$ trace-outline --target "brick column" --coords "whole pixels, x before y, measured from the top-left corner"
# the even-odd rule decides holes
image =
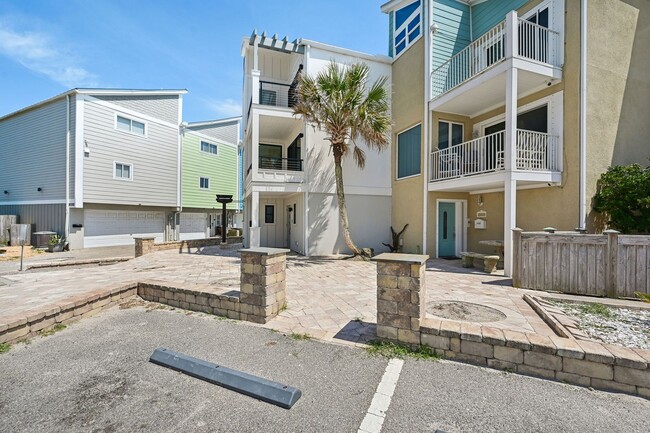
[[[246,320],[257,323],[265,323],[277,315],[286,304],[286,255],[290,250],[286,249],[266,248],[252,248],[241,250],[241,285],[240,292],[241,314],[247,315]]]
[[[394,340],[411,345],[420,345],[420,325],[426,314],[426,279],[425,274],[427,255],[384,253],[373,258],[377,263],[377,336],[382,339]]]
[[[153,237],[134,237],[135,243],[135,257],[139,257],[152,252],[154,248],[155,238]]]

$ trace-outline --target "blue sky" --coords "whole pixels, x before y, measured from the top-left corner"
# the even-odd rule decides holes
[[[99,0],[0,0],[0,116],[75,87],[167,88],[187,88],[189,92],[184,99],[184,120],[195,121],[226,117],[240,114],[242,80],[241,39],[256,29],[292,39],[301,37],[374,54],[387,54],[388,17],[379,11],[382,1],[372,0],[253,0],[231,1]]]

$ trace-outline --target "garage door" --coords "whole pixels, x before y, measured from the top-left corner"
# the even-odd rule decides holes
[[[164,212],[124,211],[92,210],[84,210],[84,248],[90,248],[95,247],[134,244],[133,236],[154,236],[157,242],[164,242],[165,216]]]
[[[206,237],[207,223],[207,213],[181,213],[180,218],[180,240],[201,239]]]

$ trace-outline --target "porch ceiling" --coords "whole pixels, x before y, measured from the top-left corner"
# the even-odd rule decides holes
[[[288,144],[295,139],[301,127],[302,123],[299,119],[290,117],[268,116],[260,115],[259,130],[259,139],[260,143],[268,142]]]
[[[430,110],[435,111],[449,113],[473,117],[505,105],[507,70],[496,66],[493,70],[488,70],[468,82],[463,84],[438,98],[430,102]],[[548,87],[549,77],[525,70],[519,70],[518,79],[518,94],[519,98]]]

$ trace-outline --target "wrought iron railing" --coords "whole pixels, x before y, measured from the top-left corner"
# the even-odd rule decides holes
[[[262,170],[285,171],[302,171],[302,159],[288,158],[265,157],[259,156],[259,169]]]

